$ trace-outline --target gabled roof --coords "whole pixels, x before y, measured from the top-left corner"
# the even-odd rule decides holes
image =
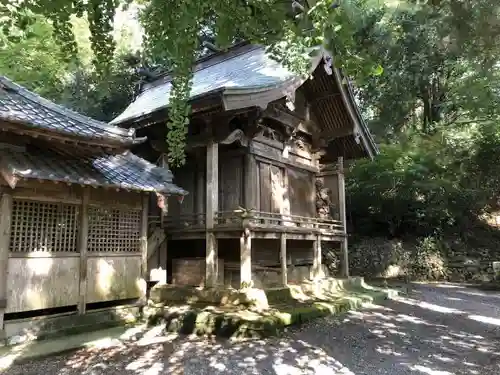
[[[192,102],[212,94],[219,95],[224,109],[229,110],[253,107],[266,108],[269,103],[293,94],[298,88],[306,83],[310,86],[317,80],[308,80],[309,77],[298,76],[270,57],[262,46],[244,44],[231,48],[228,52],[216,55],[198,64],[194,69],[195,70],[190,98]],[[331,146],[339,153],[351,157],[367,156],[372,157],[377,154],[378,150],[357,106],[351,89],[339,69],[332,66],[327,79],[323,78],[317,89],[331,98],[333,92],[338,92],[340,101],[330,99],[329,117],[322,116],[325,128],[339,129],[336,123],[341,122],[343,127],[351,127],[351,134],[331,142]],[[147,118],[156,112],[168,107],[172,88],[171,77],[167,76],[145,86],[143,90],[131,104],[119,116],[112,120],[111,124],[122,124],[140,121]],[[323,50],[319,50],[313,59],[311,72],[318,71],[321,62],[333,61],[330,54]],[[317,113],[327,110],[318,106]],[[348,147],[348,151],[338,151],[343,147]],[[331,68],[324,68],[325,72]]]
[[[127,130],[98,121],[82,115],[54,103],[14,83],[4,76],[0,76],[0,120],[18,127],[23,127],[33,131],[56,134],[61,137],[71,139],[77,139],[81,141],[92,141],[106,145],[125,146],[143,142],[145,138],[136,138],[134,130]],[[2,124],[0,128],[6,129],[6,125]]]
[[[8,150],[0,150],[0,156],[1,174],[13,189],[19,179],[36,179],[98,187],[116,188],[139,191],[159,192],[169,195],[184,195],[188,193],[174,184],[172,174],[168,169],[158,167],[141,158],[134,155],[129,151],[116,155],[112,155],[81,157],[73,157],[59,154],[50,150],[43,150],[39,148],[33,148],[24,152]]]
[[[238,50],[239,53],[230,54],[225,58],[215,58],[212,64],[201,64],[194,75],[192,89],[190,95],[191,99],[220,91],[228,93],[232,91],[236,92],[243,89],[254,89],[274,87],[295,77],[292,73],[277,62],[268,57],[263,48],[255,45],[248,45]],[[118,116],[109,123],[117,124],[149,114],[168,106],[172,87],[171,78],[167,76],[145,87],[144,91]]]

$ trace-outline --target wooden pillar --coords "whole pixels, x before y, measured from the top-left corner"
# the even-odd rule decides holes
[[[206,190],[207,185],[205,179],[206,173],[205,175],[204,166],[199,166],[196,171],[196,186],[195,209],[195,213],[199,215],[197,222],[200,225],[205,225],[205,218],[203,214],[205,210],[205,200],[207,195]]]
[[[347,224],[346,219],[346,209],[345,186],[345,182],[343,161],[343,157],[339,157],[337,166],[338,180],[339,209],[339,213],[340,219],[343,225],[343,239],[341,242],[342,264],[342,272],[344,277],[349,277],[349,270],[348,249],[347,232],[346,228]]]
[[[245,156],[245,166],[244,171],[245,175],[244,180],[245,185],[244,189],[245,193],[245,208],[258,210],[259,209],[258,205],[259,201],[258,190],[259,184],[258,177],[258,168],[257,163],[253,154],[247,153]]]
[[[3,192],[0,199],[0,341],[5,340],[4,321],[4,313],[7,306],[7,283],[8,268],[9,252],[12,211],[12,195]]]
[[[313,243],[313,279],[317,280],[321,277],[322,259],[321,238],[319,234],[316,239]]]
[[[80,276],[79,297],[78,310],[79,314],[84,314],[86,310],[87,279],[88,267],[87,263],[88,259],[88,231],[89,227],[88,208],[89,203],[90,189],[84,187],[82,195],[82,202],[80,216],[80,223],[78,243],[78,250],[80,257]]]
[[[246,229],[240,238],[240,287],[246,286],[247,287],[252,287],[252,273],[251,250],[251,232]]]
[[[207,147],[206,182],[206,286],[211,287],[216,286],[218,278],[218,261],[217,240],[213,231],[215,224],[215,215],[218,209],[218,194],[219,190],[218,185],[218,143],[211,142]]]
[[[282,233],[280,239],[280,253],[281,275],[282,286],[287,286],[287,237],[286,233]]]
[[[145,193],[142,198],[142,211],[140,233],[140,243],[141,265],[141,287],[140,285],[141,293],[141,302],[146,304],[147,282],[149,278],[148,271],[148,225],[149,195]]]

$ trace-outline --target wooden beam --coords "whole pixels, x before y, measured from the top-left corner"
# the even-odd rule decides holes
[[[343,227],[344,238],[341,243],[341,247],[343,267],[343,276],[349,277],[348,245],[347,239],[346,222],[346,209],[345,186],[345,181],[343,161],[343,157],[339,157],[337,165],[338,181],[339,208],[339,214],[341,223],[342,221]]]
[[[288,277],[287,270],[287,235],[286,233],[282,233],[280,239],[280,254],[281,276],[281,281],[283,286],[287,286],[288,282],[287,281],[287,275]]]
[[[262,113],[262,117],[274,120],[286,126],[292,131],[299,131],[311,135],[311,133],[305,123],[311,124],[313,120],[308,120],[301,117],[300,115],[280,106],[271,105]],[[312,124],[315,129],[317,128],[316,124]]]
[[[341,128],[337,128],[324,131],[321,132],[318,136],[319,139],[324,141],[326,144],[335,139],[350,136],[354,134],[354,129],[351,127],[343,127]]]
[[[341,99],[342,94],[339,92],[335,92],[337,93],[325,93],[321,95],[314,97],[313,96],[312,102],[315,103],[319,101],[324,100],[335,98],[337,98],[337,97]]]
[[[3,301],[0,307],[0,342],[5,339],[4,322],[4,315],[7,304],[7,284],[8,268],[9,254],[10,236],[13,201],[11,194],[3,193],[0,199],[0,301]]]
[[[218,194],[219,190],[218,185],[218,168],[219,160],[218,143],[211,142],[207,147],[206,182],[206,284],[208,287],[212,287],[216,285],[218,278],[217,271],[218,258],[217,249],[217,241],[213,232],[215,221],[215,215],[218,209]]]
[[[306,120],[302,118],[290,111],[285,110],[276,106],[271,105],[263,112],[262,117],[272,119],[290,127],[295,129],[306,121]]]
[[[251,232],[246,229],[240,238],[240,287],[252,287],[252,277],[251,242]]]
[[[90,188],[84,188],[82,195],[82,200],[80,216],[80,222],[78,244],[78,250],[80,257],[80,280],[79,295],[78,310],[79,314],[84,314],[86,310],[87,273],[88,269],[87,260],[88,262],[88,229],[89,227],[88,210],[90,194]]]

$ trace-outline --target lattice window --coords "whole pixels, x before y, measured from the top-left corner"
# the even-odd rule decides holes
[[[56,252],[78,252],[77,243],[79,227],[79,209],[78,205],[65,204],[61,203],[50,203],[28,200],[22,200],[14,199],[13,204],[10,243],[10,251],[20,253],[43,251]]]
[[[93,207],[89,207],[88,213],[89,217],[88,251],[95,252],[140,252],[140,246],[141,210]]]

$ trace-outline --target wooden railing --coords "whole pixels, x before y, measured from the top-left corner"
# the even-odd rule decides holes
[[[204,228],[206,221],[206,217],[205,213],[194,213],[192,214],[183,214],[175,216],[169,216],[165,217],[164,221],[164,225],[166,228],[179,230],[182,229],[193,229]]]
[[[246,215],[240,212],[230,211],[224,211],[215,213],[215,227],[220,229],[225,228],[241,228],[244,224],[256,228],[270,228],[287,227],[295,229],[293,230],[317,231],[329,233],[338,233],[343,232],[344,227],[341,221],[324,219],[313,217],[308,217],[275,213],[255,211],[251,211]],[[203,212],[196,214],[183,214],[176,216],[166,216],[163,221],[163,226],[168,229],[179,230],[200,229],[205,228],[206,220],[206,216]],[[152,226],[161,224],[160,218],[150,217],[149,225]]]
[[[246,215],[239,212],[230,211],[232,212],[217,212],[215,219],[217,227],[241,225],[246,221],[251,226],[260,228],[289,227],[307,230],[317,230],[327,232],[343,232],[344,228],[342,221],[324,219],[313,217],[308,217],[275,213],[255,211],[248,212]]]

